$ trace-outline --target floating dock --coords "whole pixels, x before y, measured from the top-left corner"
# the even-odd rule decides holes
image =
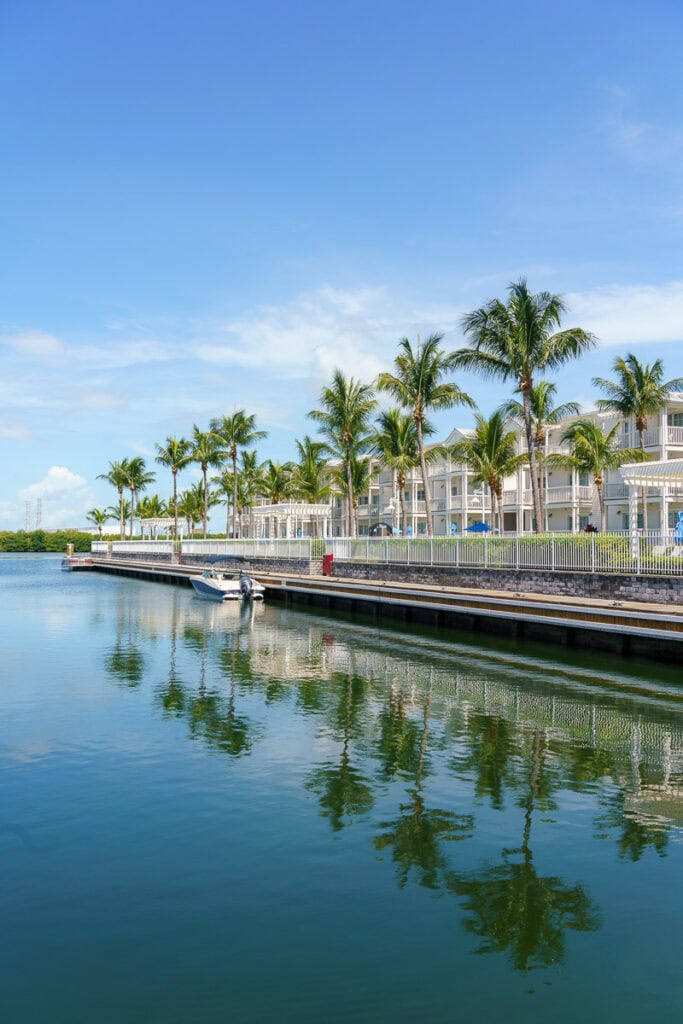
[[[335,577],[252,571],[253,576],[266,588],[267,599],[429,624],[574,646],[600,649],[670,661],[677,660],[683,655],[683,609],[676,606],[565,597],[517,592],[490,591],[420,584],[353,580]],[[90,568],[96,571],[177,585],[189,585],[189,577],[201,571],[201,567],[93,557]]]

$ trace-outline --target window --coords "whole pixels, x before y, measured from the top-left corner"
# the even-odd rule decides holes
[[[630,519],[628,513],[625,513],[622,517],[622,530],[630,530]],[[643,529],[643,514],[639,513],[637,518],[638,520],[637,525],[637,529]]]
[[[425,535],[426,533],[426,523],[422,522],[419,522],[417,531],[418,535]]]
[[[379,494],[373,494],[371,500],[372,505],[377,506],[379,505]]]
[[[409,490],[406,490],[404,493],[405,500],[409,502],[410,500],[411,502],[411,494]]]
[[[573,518],[571,514],[567,516],[567,531],[571,531],[573,527]]]
[[[363,496],[359,497],[358,502],[359,506],[367,506],[369,502],[368,496]]]
[[[458,489],[457,485],[452,485],[451,488],[451,496],[455,496],[454,497],[458,495]]]
[[[366,525],[361,525],[359,528],[359,536],[368,536],[369,534],[369,527]]]
[[[582,530],[589,524],[590,520],[590,515],[584,514],[579,516],[579,529]]]
[[[579,473],[579,477],[578,481],[580,486],[589,486],[589,476],[588,472],[583,471]]]
[[[421,500],[424,501],[425,499],[425,491],[423,490],[418,490],[417,493],[417,500]]]
[[[669,426],[674,426],[683,427],[683,412],[677,413],[667,413],[667,421]]]

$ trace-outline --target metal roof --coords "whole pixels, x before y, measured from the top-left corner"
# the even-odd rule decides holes
[[[631,463],[620,467],[620,473],[625,483],[630,486],[647,486],[683,484],[683,459],[673,459],[671,460],[652,461],[640,463]]]

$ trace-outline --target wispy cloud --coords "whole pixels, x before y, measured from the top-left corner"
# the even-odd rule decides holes
[[[683,123],[679,121],[664,120],[654,115],[642,116],[637,109],[637,102],[631,91],[616,83],[603,83],[603,91],[608,99],[608,112],[606,118],[607,129],[612,143],[620,153],[634,165],[642,167],[653,166],[663,167],[676,174],[680,174],[680,165],[683,154]]]
[[[662,285],[614,285],[566,295],[566,301],[570,308],[568,320],[592,331],[603,346],[683,341],[683,281],[675,281]]]
[[[220,339],[197,348],[198,358],[217,365],[261,369],[264,373],[285,378],[327,379],[335,366],[362,379],[371,379],[392,360],[398,337],[435,329],[433,319],[437,309],[419,310],[381,288],[363,288],[353,291],[325,287],[315,292],[304,294],[280,306],[263,306],[225,325]],[[451,309],[440,309],[437,313],[443,318],[438,327],[452,327],[458,315]]]

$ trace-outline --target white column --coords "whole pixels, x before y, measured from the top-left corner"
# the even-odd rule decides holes
[[[631,554],[634,559],[638,558],[639,550],[638,527],[638,488],[632,484],[629,484],[629,525],[631,540]]]

